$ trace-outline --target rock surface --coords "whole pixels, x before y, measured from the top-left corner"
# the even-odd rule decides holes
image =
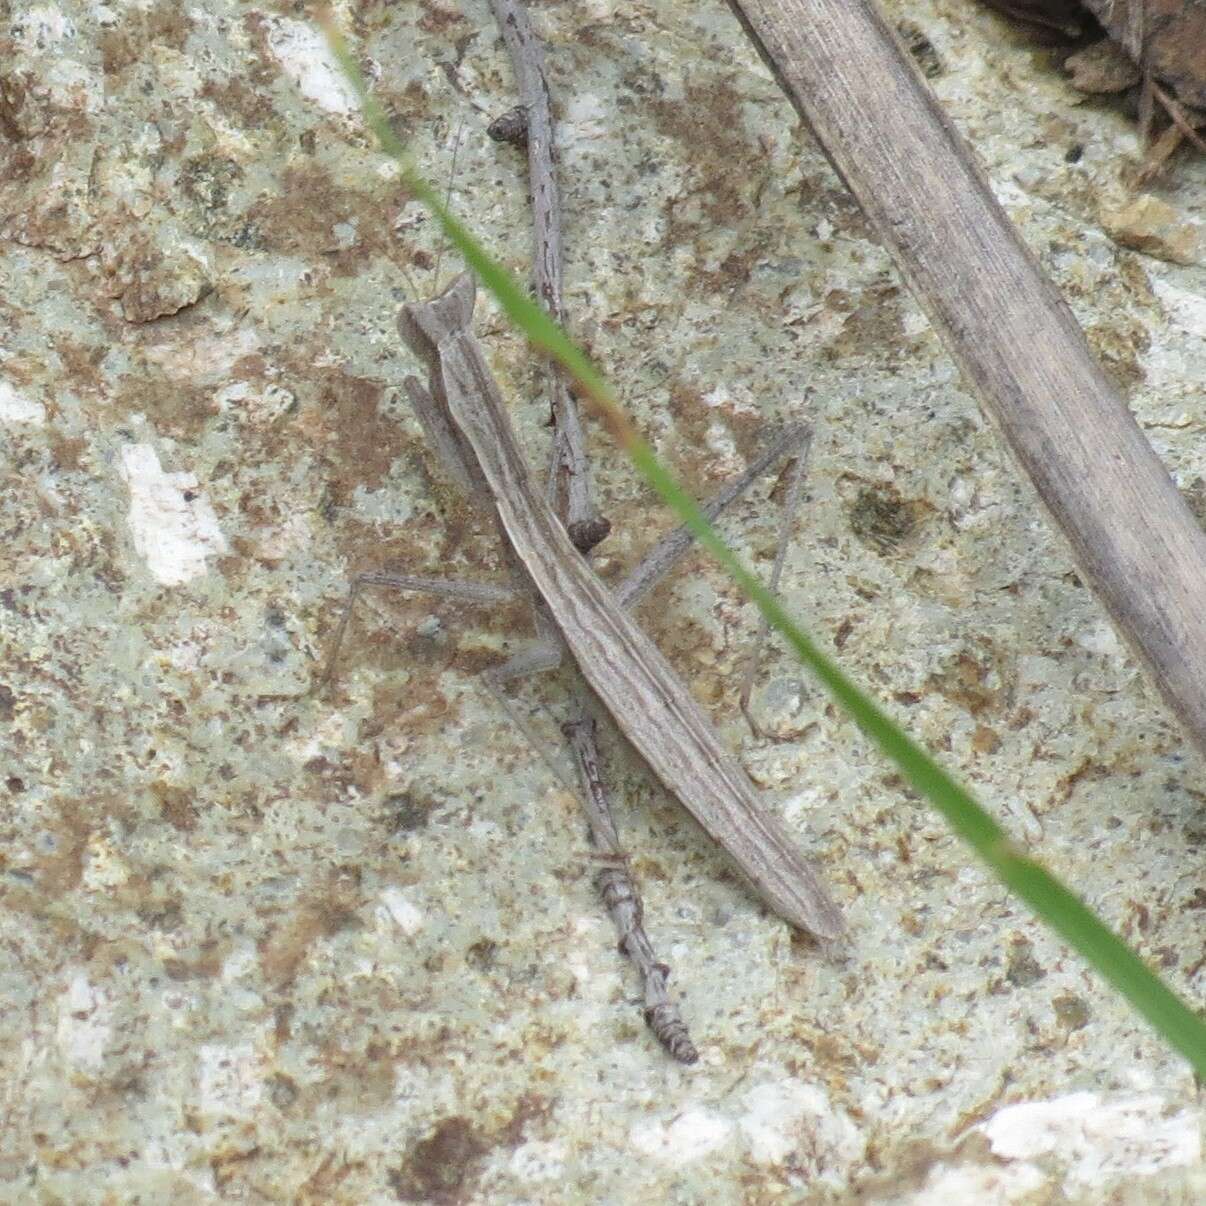
[[[490,614],[414,596],[374,597],[359,609],[334,691],[312,693],[353,570],[387,566],[481,580],[504,572],[493,538],[432,466],[399,387],[412,364],[393,332],[398,305],[460,267],[372,149],[301,5],[207,1],[15,3],[0,26],[0,445],[3,449],[0,728],[3,753],[0,1198],[16,1202],[1048,1202],[1203,1201],[1202,1108],[1188,1067],[971,859],[781,649],[767,655],[753,704],[768,736],[752,739],[735,705],[752,610],[701,556],[692,557],[641,614],[774,806],[821,864],[849,918],[849,941],[830,952],[793,939],[612,736],[603,737],[648,921],[703,1056],[693,1070],[671,1065],[652,1043],[591,883],[584,826],[574,801],[474,675],[529,635],[521,610]],[[1203,771],[1119,642],[855,206],[719,4],[579,0],[537,7],[560,111],[569,315],[663,457],[701,493],[749,460],[766,425],[806,415],[817,427],[807,499],[783,579],[787,605],[1028,847],[1076,888],[1194,1003],[1203,997]],[[1206,282],[1200,257],[1180,264],[1110,237],[1102,218],[1136,203],[1126,182],[1143,155],[1131,122],[1071,88],[1056,59],[961,0],[889,4],[935,89],[1198,513],[1206,517]],[[389,111],[431,178],[446,179],[459,140],[453,206],[518,273],[530,263],[525,165],[484,127],[514,104],[510,70],[485,6],[425,2],[338,7]],[[615,533],[599,551],[602,572],[619,574],[670,521],[593,427],[600,487]],[[546,438],[537,364],[484,300],[478,326],[535,462]],[[768,568],[778,520],[763,485],[725,526],[744,557]],[[1155,197],[1189,227],[1204,221],[1205,166],[1186,158]],[[566,697],[556,677],[523,692],[557,714]],[[558,760],[555,727],[535,713],[542,744]]]

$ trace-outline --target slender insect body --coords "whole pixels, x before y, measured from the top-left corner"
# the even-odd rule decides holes
[[[439,299],[405,307],[398,323],[404,339],[428,367],[436,403],[445,408],[473,477],[483,480],[509,542],[583,674],[633,746],[706,831],[727,850],[769,905],[788,922],[821,938],[836,938],[843,929],[842,917],[815,872],[778,821],[762,808],[748,776],[721,744],[705,714],[667,661],[578,553],[547,502],[533,486],[496,384],[470,329],[475,290],[472,278],[462,275]]]

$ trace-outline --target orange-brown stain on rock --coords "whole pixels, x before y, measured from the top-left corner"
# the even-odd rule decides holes
[[[336,868],[325,885],[300,904],[292,918],[277,928],[260,943],[259,952],[261,965],[266,981],[282,986],[292,980],[314,942],[319,938],[330,937],[356,923],[356,912],[361,902],[357,875],[343,874]]]
[[[989,711],[997,710],[1002,705],[1001,689],[987,686],[987,681],[994,667],[988,662],[980,660],[965,651],[959,651],[939,673],[930,676],[927,686],[937,692],[975,717]]]

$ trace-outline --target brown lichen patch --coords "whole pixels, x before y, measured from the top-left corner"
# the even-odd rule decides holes
[[[96,223],[86,167],[74,146],[90,144],[93,135],[85,116],[77,114],[60,122],[75,128],[46,140],[47,144],[36,165],[40,172],[31,169],[26,179],[13,182],[7,178],[0,185],[0,236],[23,246],[47,251],[58,260],[64,262],[90,257],[98,251]],[[52,177],[52,166],[59,169],[59,178]]]
[[[938,693],[976,718],[986,713],[1000,713],[1010,704],[1010,693],[1002,660],[994,648],[986,644],[974,654],[967,650],[959,650],[940,671],[928,677],[927,688]],[[980,739],[987,747],[991,747],[994,734],[986,729],[986,735]],[[999,685],[989,686],[990,677],[996,673]]]
[[[361,903],[359,876],[355,870],[335,869],[330,874],[327,883],[304,899],[289,920],[273,929],[259,945],[260,964],[267,982],[280,986],[291,981],[316,940],[333,935],[357,923],[357,911]]]
[[[1082,1029],[1088,1024],[1093,1016],[1088,1004],[1080,997],[1068,991],[1053,998],[1052,1007],[1058,1024],[1065,1029],[1072,1031]]]
[[[418,27],[426,33],[447,36],[447,31],[466,24],[467,19],[463,13],[451,7],[447,7],[432,0],[421,0],[422,14],[418,21]]]
[[[48,431],[47,442],[56,470],[64,473],[80,470],[89,447],[87,440],[83,437],[69,436],[56,427]]]
[[[209,389],[165,372],[145,358],[134,355],[139,367],[112,383],[108,397],[108,410],[121,415],[140,413],[147,416],[160,436],[173,438],[190,445],[199,437],[212,414]]]
[[[420,796],[415,792],[408,790],[388,795],[383,803],[382,818],[385,828],[390,834],[413,833],[425,828],[437,806],[434,800]]]
[[[469,966],[482,973],[487,973],[493,969],[500,946],[490,938],[483,938],[476,941],[465,950],[465,959]]]
[[[183,162],[177,176],[177,183],[182,193],[207,216],[226,209],[232,187],[243,178],[243,168],[236,162],[227,156],[210,153],[196,156]]]
[[[39,886],[49,900],[64,895],[78,887],[83,879],[89,841],[94,831],[97,812],[95,801],[78,801],[63,799],[56,804],[57,822],[49,826],[49,835],[54,839],[49,853],[41,853],[35,864]]]
[[[716,482],[708,472],[707,461],[713,457],[708,450],[708,434],[716,419],[716,412],[706,404],[700,391],[680,381],[670,384],[667,408],[675,420],[675,439],[670,446],[662,450],[662,458],[684,487],[696,498],[704,497],[716,488]]]
[[[379,382],[341,372],[329,374],[319,393],[319,404],[332,415],[337,439],[337,460],[355,469],[361,486],[374,489],[385,477],[393,460],[400,454],[404,446],[396,423],[382,416],[379,408],[384,389]]]
[[[848,499],[852,487],[856,487],[853,498],[847,503],[851,530],[858,539],[883,556],[895,556],[911,545],[918,535],[925,519],[935,512],[935,508],[925,499],[905,499],[895,486],[889,483],[859,484],[858,479],[845,474],[838,482],[839,492]]]
[[[9,196],[21,197],[25,187],[34,177],[39,164],[38,156],[24,143],[14,140],[23,136],[18,132],[7,136],[10,142],[7,146],[0,139],[0,177],[5,183],[7,187],[0,191],[0,204]]]
[[[374,1112],[386,1108],[393,1099],[395,1090],[395,1065],[398,1061],[387,1045],[353,1037],[351,1047],[344,1047],[336,1037],[329,1037],[320,1045],[315,1062],[325,1071],[321,1086],[323,1100],[333,1103],[337,1098],[341,1111]],[[365,1008],[354,1000],[339,999],[340,1010],[349,1021],[365,1014]],[[396,1001],[379,1003],[384,1012],[405,1007],[403,1002]]]
[[[732,688],[732,680],[708,664],[712,660],[713,632],[711,627],[690,616],[684,614],[663,594],[665,605],[647,604],[642,610],[641,625],[647,635],[670,660],[697,700],[706,705],[718,703]],[[700,556],[697,568],[683,567],[681,572],[691,578],[708,571],[706,558]],[[654,592],[664,589],[659,585]]]
[[[1052,794],[1054,803],[1067,803],[1082,782],[1087,783],[1097,782],[1113,777],[1117,772],[1117,768],[1086,757],[1070,772],[1062,776],[1057,780]],[[1036,751],[1036,758],[1042,751],[1041,745]]]
[[[296,1201],[303,1203],[313,1203],[332,1202],[338,1200],[349,1200],[346,1196],[340,1199],[335,1196],[339,1187],[354,1171],[366,1168],[365,1161],[352,1161],[345,1156],[338,1158],[332,1153],[328,1152],[323,1158],[316,1169],[299,1187]]]
[[[158,781],[150,788],[158,803],[162,818],[180,832],[189,832],[196,827],[198,814],[194,802],[192,792]]]
[[[1113,382],[1125,394],[1129,394],[1144,382],[1146,375],[1140,359],[1150,348],[1150,335],[1140,323],[1115,317],[1108,322],[1091,324],[1085,327],[1085,333],[1091,348]]]
[[[386,781],[374,751],[359,747],[347,752],[343,758],[333,760],[321,755],[307,761],[303,768],[308,778],[307,791],[317,794],[320,799],[328,804],[340,802],[354,796],[372,796],[383,788]]]
[[[1035,957],[1032,943],[1024,937],[1015,936],[1010,943],[1005,974],[1006,981],[1015,988],[1029,987],[1046,977],[1047,972]]]
[[[272,117],[274,110],[270,95],[250,77],[235,75],[226,80],[206,79],[202,85],[200,95],[211,102],[222,116],[230,121],[234,126],[252,130],[262,127]]]
[[[693,289],[704,294],[731,297],[750,281],[756,266],[766,256],[771,240],[769,232],[755,229],[741,245],[735,247],[724,256],[714,270],[709,270],[705,258],[694,259],[689,268],[687,280]],[[755,294],[749,300],[751,304],[767,311],[769,318],[769,305]],[[751,207],[756,207],[756,199],[751,201]],[[779,316],[776,312],[772,321],[777,321]]]
[[[907,352],[907,342],[903,338],[903,319],[900,287],[892,283],[886,282],[863,288],[854,295],[843,290],[832,290],[824,297],[824,306],[845,316],[837,336],[823,346],[822,353],[827,359],[838,360],[855,355],[897,360]]]
[[[968,1185],[977,1186],[977,1173],[982,1170],[990,1185],[993,1170],[1001,1164],[991,1153],[987,1139],[975,1132],[960,1143],[955,1154],[947,1146],[920,1140],[907,1139],[902,1143],[898,1137],[899,1131],[878,1132],[867,1142],[866,1163],[871,1171],[852,1178],[849,1201],[866,1204],[888,1200],[928,1201],[937,1196],[931,1192],[931,1174],[952,1167],[968,1170]],[[949,1133],[953,1137],[964,1132],[953,1125]]]
[[[172,981],[185,982],[196,980],[206,981],[216,979],[221,973],[226,956],[229,952],[223,944],[211,939],[200,943],[198,951],[190,957],[170,957],[164,960],[164,971]]]
[[[496,1147],[514,1148],[523,1142],[530,1122],[547,1119],[551,1112],[551,1102],[536,1094],[525,1094],[514,1103],[510,1117],[493,1127],[463,1115],[452,1115],[439,1120],[424,1136],[411,1144],[401,1164],[388,1172],[387,1181],[399,1201],[416,1201],[446,1206],[466,1200],[470,1195],[486,1155]]]
[[[879,241],[861,208],[848,191],[833,182],[832,176],[821,171],[809,172],[804,170],[797,185],[787,191],[786,195],[797,194],[803,210],[822,213],[832,224],[836,231],[854,240]]]
[[[408,447],[397,422],[379,411],[385,389],[380,381],[357,376],[337,367],[314,368],[308,349],[301,349],[282,364],[283,380],[295,382],[305,403],[295,427],[300,437],[322,454],[332,466],[326,487],[335,506],[349,506],[356,488],[376,489],[385,479],[394,460],[403,454]]]
[[[100,367],[109,351],[103,342],[93,345],[79,342],[62,333],[52,335],[52,345],[61,365],[62,373],[61,380],[78,394],[100,394],[107,386],[107,381]]]
[[[102,247],[101,262],[106,278],[104,289],[107,295],[118,300],[123,317],[129,322],[145,323],[176,314],[203,298],[213,288],[207,270],[198,258],[179,246],[166,245],[153,234],[136,231]]]
[[[491,1145],[470,1119],[460,1115],[443,1118],[424,1138],[410,1145],[401,1166],[388,1172],[388,1182],[399,1201],[418,1201],[442,1204],[459,1202],[469,1182],[476,1177],[480,1163]]]
[[[188,7],[173,0],[163,0],[155,7],[141,11],[129,8],[123,10],[123,19],[118,25],[102,30],[99,39],[102,68],[111,88],[116,82],[115,78],[136,62],[145,60],[151,47],[164,47],[180,52],[184,51],[194,23],[188,13]]]
[[[260,1145],[238,1138],[224,1138],[211,1151],[208,1162],[216,1192],[221,1197],[237,1199],[247,1197],[248,1183],[254,1184],[257,1170],[253,1167],[265,1154]]]
[[[394,237],[392,225],[398,202],[396,189],[385,199],[382,194],[339,186],[325,168],[310,162],[294,162],[283,172],[277,192],[264,196],[248,209],[243,220],[255,229],[258,248],[276,253],[309,257],[321,256],[336,277],[355,275],[366,262],[381,257],[397,263],[402,252]]]
[[[686,83],[682,99],[667,100],[659,96],[647,96],[641,114],[662,134],[681,144],[686,149],[685,162],[693,166],[692,179],[685,192],[665,200],[667,227],[662,246],[666,249],[693,238],[699,229],[729,229],[749,214],[752,207],[751,176],[755,173],[756,141],[749,135],[739,93],[733,85],[734,73],[703,83]],[[701,211],[698,222],[685,223],[675,215],[687,198],[699,196]]]
[[[28,95],[28,88],[14,74],[8,73],[0,82],[0,133],[9,143],[18,143],[30,136],[32,130],[27,127],[25,119],[26,102]],[[32,162],[34,157],[25,151],[16,160],[20,162]]]
[[[977,725],[972,735],[971,744],[974,751],[981,754],[994,754],[998,752],[1001,746],[1000,736],[990,727],[983,725]]]
[[[712,433],[719,424],[733,443],[737,457],[747,463],[757,458],[766,444],[766,421],[760,414],[726,404],[710,405],[697,387],[675,378],[668,386],[667,408],[674,419],[674,439],[659,452],[662,458],[684,487],[698,500],[704,500],[722,486],[732,469],[729,453],[719,454],[711,449]],[[656,507],[662,515],[668,514],[660,498],[655,495],[637,503],[641,516],[636,522],[635,530],[640,531],[648,527],[649,506]],[[620,525],[613,515],[613,531]]]
[[[378,531],[371,531],[358,524],[340,535],[340,549],[351,572],[366,570],[396,570],[401,573],[428,574],[488,581],[505,581],[505,566],[496,531],[486,529],[479,521],[483,518],[467,505],[463,496],[456,494],[451,508],[438,514],[426,511],[400,526],[391,525]],[[433,597],[383,588],[373,596],[391,612],[395,605],[410,615],[408,601],[426,597],[431,605]],[[328,496],[336,505],[341,501],[330,486]],[[453,606],[455,601],[445,600],[440,606]]]
[[[612,535],[592,564],[595,573],[614,590],[656,543],[676,526],[674,514],[666,512],[660,505],[660,499],[638,498],[611,501],[606,510],[612,525]],[[702,562],[692,560],[692,554],[689,550],[675,565],[652,589],[660,592],[670,583],[691,576],[694,567]],[[642,627],[647,619],[646,605],[642,604],[639,611]]]

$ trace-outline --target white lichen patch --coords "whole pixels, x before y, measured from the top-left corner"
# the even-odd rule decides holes
[[[136,444],[121,449],[122,473],[130,492],[130,509],[127,517],[135,549],[155,579],[165,585],[179,585],[207,572],[207,558],[223,555],[229,550],[211,505],[197,490],[198,481],[192,473],[164,473],[155,450],[150,445]]]
[[[726,476],[731,476],[739,472],[742,466],[731,431],[724,423],[714,422],[707,427],[704,438],[707,447],[714,454],[716,471]]]
[[[702,390],[700,396],[702,402],[707,407],[721,410],[730,415],[758,415],[759,408],[750,389],[737,382],[726,382],[713,385]]]
[[[969,1202],[980,1206],[1007,1206],[1034,1200],[1031,1196],[1040,1190],[1044,1182],[1043,1173],[1031,1163],[1020,1163],[999,1167],[937,1165],[929,1174],[923,1187],[895,1200],[897,1206],[966,1206]]]
[[[59,6],[53,5],[31,6],[23,12],[15,14],[9,26],[9,32],[21,53],[28,55],[43,53],[58,53],[63,42],[74,40],[76,36],[76,26]]]
[[[793,1167],[807,1167],[811,1179],[840,1184],[848,1168],[863,1156],[864,1145],[861,1135],[845,1112],[834,1107],[822,1089],[792,1078],[755,1086],[743,1095],[744,1114],[739,1118],[739,1126],[746,1139],[751,1160],[760,1165],[781,1165],[789,1162]]]
[[[1076,643],[1082,648],[1111,660],[1121,660],[1126,654],[1114,628],[1106,622],[1102,621],[1078,632],[1075,637]]]
[[[263,1095],[263,1082],[259,1058],[252,1043],[243,1043],[235,1045],[209,1044],[201,1046],[198,1053],[198,1105],[202,1114],[246,1116],[252,1113]]]
[[[353,112],[357,107],[355,97],[321,35],[312,25],[286,18],[277,18],[269,23],[268,45],[283,71],[291,78],[303,96],[329,112],[343,115]]]
[[[301,515],[290,515],[282,524],[259,527],[249,534],[250,546],[257,558],[269,563],[281,562],[294,553],[308,549],[312,542],[313,532],[307,516]]]
[[[526,1182],[555,1180],[563,1175],[568,1146],[561,1140],[547,1141],[530,1141],[516,1148],[507,1165],[512,1175]]]
[[[734,1129],[733,1123],[725,1117],[703,1107],[694,1107],[684,1111],[667,1121],[654,1120],[632,1127],[629,1137],[632,1147],[642,1154],[669,1165],[680,1166],[699,1160],[722,1147],[731,1139]]]
[[[27,397],[18,391],[8,381],[0,380],[0,422],[42,425],[46,422],[46,411],[43,404]]]
[[[577,90],[564,101],[565,112],[557,128],[563,150],[572,150],[576,144],[593,142],[603,136],[607,128],[608,120],[607,109],[598,96],[584,90]]]
[[[390,886],[380,894],[382,903],[378,911],[380,917],[399,929],[408,937],[413,937],[423,928],[424,920],[422,912],[397,889]]]
[[[56,1037],[58,1049],[66,1064],[80,1073],[93,1074],[101,1067],[112,1030],[105,994],[90,983],[85,973],[80,971],[72,975],[66,990],[59,998]]]
[[[226,385],[215,392],[214,401],[219,411],[237,420],[257,424],[271,424],[297,405],[295,394],[286,388],[271,383],[260,386],[241,380]]]
[[[237,360],[260,351],[261,343],[259,335],[252,327],[244,325],[233,330],[200,337],[189,342],[170,342],[146,345],[145,354],[148,361],[174,379],[186,381],[195,385],[216,384],[225,381]]]
[[[62,59],[54,62],[48,69],[42,81],[56,105],[67,110],[75,110],[91,114],[102,113],[104,106],[104,85],[102,77],[78,62],[70,59]]]
[[[1071,1188],[1087,1188],[1124,1176],[1149,1176],[1170,1168],[1195,1166],[1202,1160],[1202,1112],[1188,1108],[1169,1114],[1164,1099],[1155,1094],[1107,1096],[1090,1092],[1079,1092],[1044,1101],[1025,1102],[1003,1108],[978,1128],[987,1137],[994,1155],[1004,1160],[1036,1160],[1047,1156],[1067,1166],[1066,1181]]]

